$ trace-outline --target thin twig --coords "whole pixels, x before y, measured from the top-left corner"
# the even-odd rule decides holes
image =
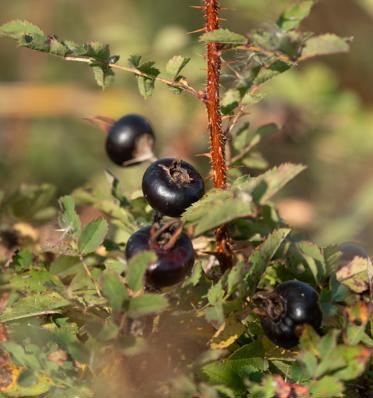
[[[83,265],[84,268],[87,275],[90,279],[93,284],[94,284],[97,295],[101,298],[103,297],[99,287],[96,281],[95,281],[91,272],[83,257],[84,256],[79,256],[80,260]]]
[[[236,49],[241,50],[243,50],[258,54],[263,54],[265,55],[274,57],[284,62],[289,63],[293,65],[297,65],[297,62],[289,58],[288,56],[277,51],[273,51],[265,49],[264,48],[248,44],[236,47]]]
[[[184,78],[178,81],[169,80],[165,78],[160,77],[151,75],[140,71],[136,68],[122,65],[119,65],[115,63],[108,63],[107,66],[111,68],[128,72],[140,77],[151,79],[165,84],[170,87],[181,89],[188,93],[192,95],[201,101],[205,101],[205,92],[197,90],[191,86],[189,84]],[[97,62],[94,58],[84,57],[80,57],[66,56],[64,59],[68,61],[79,62],[91,64]]]
[[[233,116],[229,118],[229,122],[226,128],[224,133],[227,140],[228,145],[226,145],[226,159],[227,165],[233,164],[232,159],[232,131],[236,126],[239,120],[245,113],[245,108],[242,104],[238,106],[238,110]]]
[[[247,146],[235,156],[231,159],[229,164],[231,165],[240,160],[249,153],[256,144],[257,143],[251,143]]]

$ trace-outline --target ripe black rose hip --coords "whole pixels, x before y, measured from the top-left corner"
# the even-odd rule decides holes
[[[315,330],[319,332],[322,320],[322,313],[319,305],[317,292],[308,284],[298,281],[287,281],[277,286],[274,291],[265,298],[265,315],[261,317],[262,326],[265,333],[275,344],[285,348],[289,348],[297,345],[299,341],[299,337],[303,325],[308,324],[312,326]]]
[[[165,158],[153,162],[144,173],[142,184],[143,194],[150,205],[161,213],[171,217],[178,217],[193,203],[199,200],[204,195],[204,183],[202,177],[192,165],[182,160],[178,160],[171,158]]]
[[[148,267],[145,275],[146,285],[157,289],[175,284],[183,280],[190,272],[194,263],[194,252],[191,240],[186,234],[182,233],[179,235],[171,247],[167,247],[168,240],[172,238],[172,232],[166,231],[156,238],[152,239],[153,228],[148,226],[142,228],[133,234],[129,239],[126,246],[125,255],[126,259],[128,260],[141,251],[154,250],[157,257],[156,261]]]
[[[110,127],[106,141],[106,152],[110,159],[119,166],[127,166],[137,164],[152,157],[153,157],[153,151],[155,138],[153,130],[148,121],[142,116],[135,114],[129,114],[119,119]]]

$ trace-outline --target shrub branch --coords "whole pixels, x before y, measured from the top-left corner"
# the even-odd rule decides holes
[[[207,44],[207,84],[205,105],[207,110],[208,122],[210,137],[210,156],[211,160],[214,185],[217,188],[226,189],[226,173],[225,148],[226,138],[222,129],[222,118],[220,110],[220,96],[219,91],[221,67],[221,52],[219,43],[211,42]],[[223,272],[232,265],[232,261],[231,252],[229,248],[229,239],[226,226],[221,226],[216,231],[217,248],[216,246],[217,256]],[[204,0],[205,20],[205,31],[208,32],[219,29],[219,10],[220,8],[218,0]]]
[[[133,67],[121,65],[114,63],[110,63],[106,65],[111,68],[128,72],[134,74],[135,76],[142,77],[154,80],[162,83],[167,85],[167,86],[180,89],[192,95],[203,102],[205,96],[203,91],[199,91],[194,88],[184,79],[176,81],[156,76],[151,75],[143,72]],[[81,57],[67,56],[63,58],[68,61],[79,62],[91,64],[98,62],[95,59],[87,57]]]

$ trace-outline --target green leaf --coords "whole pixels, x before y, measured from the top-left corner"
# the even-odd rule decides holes
[[[22,38],[25,34],[34,34],[42,36],[45,36],[44,32],[37,26],[27,21],[18,20],[14,20],[6,23],[0,26],[0,36],[3,36],[18,40],[18,39]]]
[[[59,313],[59,310],[70,305],[70,302],[57,293],[54,292],[50,293],[30,295],[18,299],[12,306],[7,306],[3,313],[0,316],[0,322],[5,322],[32,317],[45,315],[49,313]]]
[[[173,57],[167,62],[166,69],[167,74],[169,74],[175,80],[179,75],[184,67],[189,63],[190,59],[179,55]]]
[[[132,318],[137,318],[148,315],[154,314],[158,314],[164,311],[168,306],[168,302],[165,297],[158,294],[152,294],[149,293],[139,296],[131,298],[129,306],[128,316]]]
[[[27,249],[21,249],[13,256],[12,261],[12,267],[14,267],[17,271],[18,272],[23,271],[29,269],[32,264],[33,260],[33,255],[31,251]]]
[[[223,299],[225,294],[224,290],[221,279],[220,281],[210,287],[210,288],[207,295],[208,300],[211,305],[215,305],[221,303]]]
[[[266,172],[254,178],[247,179],[246,177],[237,179],[234,184],[241,190],[250,193],[255,201],[256,202],[262,204],[266,203],[280,190],[290,181],[294,178],[305,169],[306,166],[288,163],[285,163]]]
[[[239,348],[235,351],[234,351],[230,357],[230,359],[242,359],[256,357],[264,357],[265,355],[265,350],[261,340],[257,340],[250,343],[244,345]]]
[[[13,341],[5,341],[1,342],[1,346],[9,353],[10,353],[17,364],[34,369],[40,369],[41,366],[39,358],[33,354],[36,352],[29,352],[32,350],[25,350],[25,347]]]
[[[315,2],[314,0],[306,0],[294,5],[283,13],[277,20],[277,25],[283,30],[288,31],[297,28],[300,24],[304,18],[308,16],[311,10],[311,9]]]
[[[54,37],[51,37],[49,40],[49,52],[54,55],[61,57],[65,57],[69,52],[69,49],[64,44],[59,41]]]
[[[227,317],[224,322],[218,330],[212,337],[210,341],[210,347],[214,350],[218,350],[225,349],[229,347],[238,340],[238,339],[246,330],[246,326],[239,320],[237,318],[235,314],[234,314]]]
[[[296,244],[300,254],[301,254],[312,273],[314,277],[316,282],[322,281],[326,276],[326,265],[324,256],[321,250],[317,245],[312,242],[306,241],[301,241]]]
[[[243,165],[251,169],[262,170],[264,170],[268,168],[269,164],[268,162],[263,156],[260,152],[252,151],[246,156],[241,161]]]
[[[45,212],[49,209],[48,206],[55,196],[56,188],[49,184],[34,185],[22,184],[8,196],[5,197],[0,205],[0,208],[4,210],[14,217],[25,220],[45,220]]]
[[[91,67],[93,71],[95,80],[99,87],[103,89],[107,89],[108,88],[112,85],[114,81],[115,75],[111,67],[106,64],[98,64],[92,63]]]
[[[278,75],[285,72],[291,68],[291,64],[287,62],[277,60],[277,61],[273,62],[268,68],[262,69],[261,70],[258,74],[254,81],[255,85],[261,85]]]
[[[65,196],[59,199],[59,203],[61,207],[62,211],[59,221],[60,227],[66,230],[71,232],[76,235],[80,236],[81,226],[80,219],[78,215],[75,210],[75,202],[72,196]]]
[[[268,361],[265,359],[260,357],[254,358],[237,359],[233,360],[225,360],[209,363],[202,368],[202,372],[207,376],[210,382],[227,385],[229,387],[239,391],[245,388],[245,379],[250,377],[250,374],[261,373],[268,369]]]
[[[311,37],[313,38],[308,39],[302,52],[302,60],[318,56],[340,53],[349,52],[349,46],[348,41],[351,39],[342,38],[334,34],[327,33],[322,35]]]
[[[50,267],[50,271],[53,275],[57,275],[61,278],[63,278],[69,275],[74,274],[77,270],[81,269],[81,263],[79,257],[68,256],[64,255],[59,255],[53,262]]]
[[[22,292],[23,294],[38,293],[43,293],[47,289],[52,287],[56,287],[63,288],[65,287],[59,279],[46,270],[39,270],[33,269],[29,271],[22,273],[22,277],[18,274],[13,275],[9,281],[10,287],[19,292]]]
[[[154,89],[155,83],[155,79],[160,73],[159,69],[154,67],[155,62],[149,61],[141,64],[141,56],[132,55],[129,59],[130,65],[137,69],[141,73],[147,76],[142,76],[138,75],[136,76],[140,93],[145,99],[151,96]]]
[[[195,287],[200,282],[203,272],[202,261],[199,261],[197,260],[193,267],[193,270],[191,275],[184,281],[182,286],[185,287],[191,286]]]
[[[341,365],[337,362],[339,362],[335,357],[335,352],[337,345],[337,338],[340,334],[339,331],[333,330],[323,337],[319,343],[318,348],[320,355],[320,362],[314,370],[314,377],[318,378],[325,374],[330,370]]]
[[[155,81],[153,78],[143,77],[137,77],[139,91],[142,96],[146,99],[150,97],[153,93],[155,85]]]
[[[42,396],[48,392],[54,385],[53,381],[48,375],[41,373],[35,373],[30,370],[26,369],[19,374],[15,383],[2,390],[6,397],[15,397],[19,398],[30,397],[38,397]]]
[[[128,295],[126,289],[124,285],[117,274],[113,272],[107,271],[103,273],[101,282],[102,290],[104,295],[108,300],[113,311],[119,311],[122,307],[124,301],[128,299]]]
[[[249,383],[248,387],[250,391],[250,398],[273,398],[277,395],[276,392],[276,384],[273,379],[273,377],[269,375],[269,376],[265,377],[261,384],[255,383]]]
[[[260,143],[263,138],[272,134],[278,131],[278,127],[276,124],[272,123],[261,126],[256,131],[250,130],[248,123],[245,123],[236,134],[233,144],[234,148],[239,151],[244,149],[247,153],[257,145]]]
[[[206,308],[204,312],[205,312],[205,319],[215,327],[218,328],[223,324],[224,320],[224,315],[223,306],[221,302],[217,302],[214,306]]]
[[[105,219],[98,219],[93,221],[86,225],[81,234],[79,242],[79,250],[82,255],[87,255],[87,254],[95,252],[97,248],[101,245],[108,231],[108,225]]]
[[[333,374],[340,380],[351,380],[355,379],[361,375],[364,371],[372,356],[373,350],[363,346],[360,345],[356,346],[338,346],[335,352],[335,359],[343,359],[344,363],[344,367],[340,367],[340,369]]]
[[[317,381],[312,382],[310,386],[310,391],[313,398],[335,398],[339,396],[343,393],[344,389],[343,383],[342,383],[335,377],[330,376],[326,376],[321,379]]]
[[[241,101],[241,97],[240,92],[238,89],[229,89],[224,93],[222,98],[221,101],[221,111],[223,115],[226,115],[233,114],[233,112],[237,107]]]
[[[144,289],[144,279],[145,273],[147,269],[150,265],[156,261],[157,257],[155,253],[151,251],[145,251],[139,253],[130,259],[127,271],[127,283],[129,288],[134,291],[138,291]]]
[[[214,42],[228,44],[243,44],[247,43],[248,39],[244,36],[231,31],[228,29],[218,29],[205,33],[200,36],[199,40],[205,43]]]
[[[336,276],[338,281],[349,288],[351,290],[356,293],[361,293],[365,291],[372,285],[373,281],[373,267],[370,258],[355,257],[355,258],[337,271]]]
[[[183,213],[182,218],[187,225],[195,225],[195,235],[200,235],[205,232],[239,218],[254,215],[255,209],[251,196],[240,190],[232,191],[215,189],[210,191],[200,200],[196,202]]]
[[[103,63],[108,64],[109,62],[110,53],[110,49],[109,45],[94,41],[95,42],[91,42],[84,44],[85,50],[86,48],[85,56],[87,56],[95,59],[102,62]]]
[[[289,230],[284,228],[276,230],[258,247],[255,250],[251,255],[249,259],[250,268],[248,273],[246,274],[245,279],[247,283],[247,289],[248,295],[252,295],[255,291],[266,268],[273,257],[279,248],[290,232],[290,228]]]
[[[229,272],[227,278],[227,296],[229,296],[236,291],[239,287],[243,278],[244,273],[247,271],[245,262],[238,262]]]

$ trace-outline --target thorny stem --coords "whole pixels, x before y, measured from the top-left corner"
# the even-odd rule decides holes
[[[222,119],[220,111],[220,100],[219,89],[221,66],[221,56],[218,43],[209,42],[207,46],[207,91],[206,106],[207,110],[211,145],[211,158],[213,169],[213,179],[215,188],[226,188],[226,177],[225,154],[224,147],[225,143],[225,139],[222,135]],[[212,31],[219,28],[219,20],[218,16],[219,8],[218,0],[205,0],[206,10],[205,8],[206,28],[206,32]]]
[[[112,69],[116,69],[128,72],[140,77],[149,78],[167,85],[168,86],[181,89],[186,92],[192,95],[201,101],[204,101],[204,92],[196,90],[196,89],[189,85],[189,83],[184,79],[177,81],[170,80],[160,77],[153,76],[140,71],[136,68],[122,65],[119,65],[115,63],[110,63],[106,65]],[[92,58],[86,57],[80,57],[66,56],[64,59],[68,61],[79,62],[91,64],[97,61]]]
[[[207,83],[206,98],[205,102],[207,111],[210,136],[210,152],[212,167],[214,186],[221,189],[226,189],[226,173],[225,150],[226,138],[223,133],[222,126],[222,118],[220,110],[220,97],[219,90],[221,67],[221,52],[219,43],[211,42],[207,44]],[[221,226],[216,230],[216,234],[217,248],[216,246],[217,255],[222,271],[224,271],[232,265],[232,258],[229,246],[229,240],[226,226]],[[204,0],[205,18],[205,31],[209,32],[219,28],[219,0]]]

